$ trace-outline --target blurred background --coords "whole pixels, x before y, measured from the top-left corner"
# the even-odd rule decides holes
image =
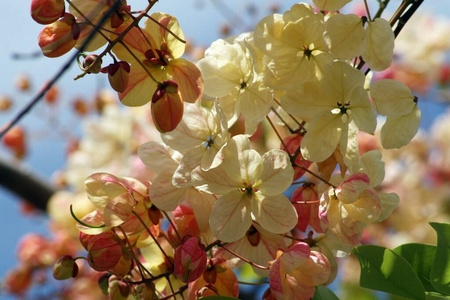
[[[425,2],[400,35],[396,45],[395,62],[391,68],[376,76],[383,78],[394,78],[406,83],[419,98],[419,106],[422,111],[422,124],[418,135],[409,146],[384,154],[387,174],[384,189],[397,192],[401,199],[400,207],[388,222],[368,228],[365,241],[392,247],[407,242],[435,243],[433,232],[427,225],[428,221],[448,221],[450,214],[450,192],[449,188],[450,168],[450,21],[449,17],[450,7],[447,0],[434,0]],[[65,186],[67,182],[68,157],[79,148],[80,138],[93,133],[85,128],[87,123],[95,123],[99,118],[99,105],[105,102],[118,101],[110,88],[105,75],[89,75],[74,82],[73,78],[82,72],[74,62],[52,91],[28,114],[21,121],[8,141],[2,140],[0,147],[0,159],[10,165],[54,186]],[[30,1],[0,1],[0,23],[4,31],[0,45],[0,128],[8,123],[52,77],[69,58],[70,54],[59,58],[50,59],[41,55],[36,39],[43,27],[32,20],[29,11]],[[201,58],[204,50],[216,39],[252,30],[254,26],[262,17],[275,12],[283,12],[297,1],[203,0],[178,1],[174,0],[160,0],[152,10],[169,13],[177,17],[189,44],[187,56],[194,60]],[[19,241],[30,232],[50,237],[48,216],[28,205],[12,192],[0,187],[0,229],[1,239],[0,280],[4,279],[8,271],[16,267]],[[351,261],[340,264],[341,276],[347,282],[342,289],[337,283],[332,286],[343,299],[375,299],[373,295],[362,291],[361,297],[348,297],[349,293],[355,294],[358,275],[351,270],[359,267]],[[345,11],[358,13],[363,11],[362,1],[356,0]],[[142,0],[128,0],[133,9],[143,8],[147,2]],[[385,15],[389,17],[401,1],[392,0]],[[0,299],[16,299],[3,288],[0,292]],[[90,175],[75,174],[70,178]],[[145,136],[154,136],[155,132],[148,132]],[[78,163],[71,161],[72,167]]]

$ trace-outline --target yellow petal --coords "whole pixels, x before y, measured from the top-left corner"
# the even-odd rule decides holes
[[[334,11],[339,10],[344,7],[347,3],[351,2],[353,0],[313,0],[313,2],[320,10],[325,11]]]
[[[252,219],[250,213],[251,208],[250,205],[250,200],[246,193],[235,190],[227,194],[223,195],[215,202],[211,213],[210,222],[211,230],[218,239],[224,242],[233,242],[243,237],[252,224]]]
[[[375,82],[371,85],[370,90],[370,94],[379,113],[384,116],[398,116],[405,115],[411,112],[414,106],[415,106],[414,97],[411,93],[410,89],[403,83],[396,80],[387,79],[383,79]]]
[[[417,132],[420,124],[421,112],[416,105],[410,114],[402,116],[387,116],[386,121],[381,130],[381,144],[385,149],[400,148],[408,144]]]
[[[301,143],[301,152],[303,157],[307,160],[318,162],[323,161],[332,155],[340,140],[343,124],[339,115],[335,115],[325,112],[312,120],[309,126],[306,134]]]
[[[270,232],[280,234],[285,233],[294,228],[297,223],[297,213],[294,207],[287,197],[282,194],[266,197],[259,193],[257,193],[251,201],[252,205],[252,212],[255,217],[255,221],[259,223],[264,229]]]
[[[368,22],[368,26],[366,30],[366,36],[364,49],[362,53],[362,57],[372,70],[377,71],[381,71],[387,69],[391,64],[393,56],[394,44],[394,34],[388,21],[381,18],[377,18],[372,22]]]
[[[122,103],[127,106],[141,106],[149,102],[151,98],[157,87],[157,84],[149,78],[148,74],[142,68],[140,65],[132,65],[128,83],[126,88],[124,92],[119,94],[119,98]],[[164,73],[158,69],[155,69],[155,72],[151,71],[153,75],[157,75],[159,77],[164,77]]]
[[[183,101],[191,103],[198,101],[202,98],[204,85],[202,75],[200,71],[196,65],[185,59],[175,59],[170,62],[166,69],[167,73],[171,74],[172,79],[178,84],[178,89],[181,95]]]
[[[332,54],[339,59],[351,59],[360,55],[363,50],[365,33],[361,18],[356,15],[352,14],[347,15],[343,14],[336,14],[327,19],[326,26],[325,39]]]
[[[280,150],[276,149],[273,149],[263,154],[262,158],[262,162],[263,168],[261,176],[260,176],[262,183],[257,187],[264,195],[268,196],[277,195],[283,193],[291,184],[293,179],[294,173],[289,157],[285,151]]]
[[[175,17],[168,14],[156,12],[151,15],[151,17],[158,21],[162,26],[159,25],[149,19],[146,20],[145,25],[145,30],[149,35],[153,37],[155,41],[157,49],[161,49],[161,43],[166,42],[169,51],[174,58],[178,58],[182,56],[185,50],[185,44],[176,39],[171,33],[163,28],[166,27],[182,39],[184,39],[184,35],[179,25],[178,21]]]

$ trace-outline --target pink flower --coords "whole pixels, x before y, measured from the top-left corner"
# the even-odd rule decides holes
[[[292,202],[297,212],[298,216],[298,222],[296,226],[301,231],[305,232],[309,224],[318,234],[323,232],[321,227],[320,220],[318,215],[319,211],[319,205],[320,203],[318,194],[313,184],[309,183],[305,183],[294,191],[292,198]]]
[[[298,166],[294,166],[294,170],[295,172],[294,177],[294,181],[298,179],[303,176],[305,172],[303,168],[309,168],[312,162],[304,159],[300,151],[300,145],[303,138],[302,134],[293,134],[283,139],[283,143],[282,143],[280,148],[285,151],[292,155],[297,155],[294,162]],[[286,145],[287,149],[284,147]]]
[[[194,237],[190,237],[180,246],[175,249],[174,260],[174,275],[184,282],[188,283],[194,281],[202,275],[206,268],[207,257],[204,246],[200,243],[198,238]]]
[[[115,267],[119,262],[123,254],[123,244],[120,238],[115,234],[109,231],[103,233],[95,235],[88,235],[80,232],[80,241],[83,246],[88,252],[88,261],[92,268],[93,268],[97,271],[107,271]]]
[[[326,283],[330,275],[330,264],[326,256],[319,252],[311,250],[308,244],[300,242],[295,244],[291,247],[274,261],[270,269],[269,278],[270,288],[273,296],[277,299],[308,300],[314,296],[315,290],[315,286]]]

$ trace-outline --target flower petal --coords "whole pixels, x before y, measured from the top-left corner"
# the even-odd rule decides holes
[[[215,203],[211,212],[210,223],[211,229],[214,235],[220,240],[224,242],[233,242],[243,237],[252,224],[252,219],[250,215],[250,200],[246,194],[236,190],[221,196]]]

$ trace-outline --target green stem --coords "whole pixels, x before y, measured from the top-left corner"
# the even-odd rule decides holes
[[[73,211],[73,206],[71,203],[70,208],[70,212],[72,216],[77,222],[78,223],[86,227],[91,228],[105,228],[106,226],[105,224],[99,225],[90,225],[82,221],[77,217],[76,216]]]

